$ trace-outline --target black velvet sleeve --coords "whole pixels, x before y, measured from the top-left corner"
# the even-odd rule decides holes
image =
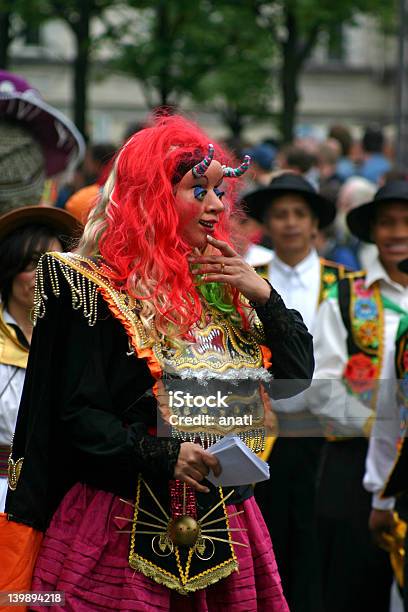
[[[268,301],[263,305],[252,304],[263,326],[267,345],[272,351],[272,371],[274,380],[270,388],[270,395],[276,399],[293,396],[300,392],[309,386],[313,375],[314,369],[313,339],[303,322],[301,315],[295,310],[287,309],[282,299],[272,286]]]
[[[71,447],[80,481],[124,495],[135,491],[137,473],[141,471],[147,476],[167,480],[172,478],[178,455],[180,443],[175,440],[149,435],[148,430],[156,426],[156,402],[151,391],[154,381],[144,360],[139,359],[133,354],[129,355],[128,340],[123,326],[107,312],[105,319],[99,320],[94,328],[90,328],[84,319],[78,318],[70,331],[70,341],[67,347],[66,361],[69,366],[69,376],[65,378],[61,391],[60,418],[61,427]]]
[[[5,509],[11,519],[45,530],[56,508],[69,488],[77,482],[83,482],[124,497],[133,497],[136,489],[137,473],[141,472],[166,486],[173,473],[179,450],[180,442],[149,435],[156,424],[156,402],[150,390],[154,382],[144,360],[128,354],[128,340],[123,326],[110,314],[104,301],[99,297],[99,316],[95,326],[90,328],[81,309],[76,311],[72,309],[70,289],[61,283],[61,296],[57,298],[47,286],[46,317],[39,319],[34,331],[27,371],[13,445],[12,460],[24,459],[16,490],[8,493]]]

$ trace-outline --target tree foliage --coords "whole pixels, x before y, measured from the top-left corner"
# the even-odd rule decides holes
[[[200,1],[196,3],[186,0],[173,1],[166,0],[148,1],[130,0],[129,5],[138,10],[138,15],[126,29],[124,39],[120,47],[120,51],[114,63],[114,67],[136,78],[142,85],[147,103],[151,108],[164,105],[177,106],[183,96],[193,91],[197,80],[214,65],[215,59],[209,51],[209,46],[206,34],[207,16]]]
[[[213,1],[209,16],[213,41],[213,54],[218,60],[212,69],[203,78],[194,92],[196,100],[206,102],[221,115],[224,122],[229,128],[232,136],[238,139],[247,124],[270,116],[272,95],[274,86],[273,71],[275,52],[275,45],[270,33],[259,27],[251,12],[247,2],[223,2]]]
[[[75,58],[73,62],[73,92],[74,118],[80,129],[86,131],[87,87],[90,77],[90,64],[94,50],[101,44],[110,46],[115,56],[110,68],[130,75],[140,83],[148,107],[185,105],[192,101],[201,108],[218,112],[233,135],[239,136],[248,123],[277,115],[279,128],[284,140],[292,140],[299,99],[299,80],[307,62],[324,32],[329,32],[340,24],[352,25],[359,14],[373,15],[385,29],[391,29],[396,0],[343,0],[337,3],[332,0],[195,0],[55,0],[0,0],[0,66],[7,66],[8,48],[16,30],[10,27],[11,16],[18,15],[24,22],[37,24],[52,18],[62,19],[68,26],[75,40]],[[92,38],[90,25],[95,18],[101,23],[100,36]],[[110,20],[106,15],[121,6],[124,19]],[[272,107],[272,98],[280,100],[277,114]]]
[[[20,19],[24,24],[39,25],[51,19],[60,19],[67,25],[73,36],[75,43],[75,49],[73,61],[73,82],[72,93],[74,122],[82,133],[87,137],[87,115],[88,101],[87,96],[92,49],[95,45],[91,33],[92,20],[96,18],[103,19],[104,11],[118,4],[122,4],[122,0],[0,0],[0,14],[8,18],[8,23],[3,25],[3,29],[8,31],[7,45],[3,50],[3,64],[5,68],[8,63],[8,48],[12,40],[10,20],[12,16]],[[22,32],[16,31],[14,35],[18,35]]]
[[[281,100],[279,116],[279,126],[282,137],[286,141],[292,141],[299,97],[298,91],[300,75],[318,42],[320,35],[324,32],[329,32],[337,25],[354,25],[357,15],[366,14],[376,17],[380,25],[390,25],[395,12],[394,0],[385,4],[382,0],[344,0],[335,3],[331,0],[248,0],[252,5],[253,11],[259,22],[271,35],[276,43],[280,60],[278,69]]]
[[[140,2],[133,0],[132,5],[139,10],[140,18],[126,32],[126,43],[121,45],[121,50],[113,66],[131,75],[140,82],[149,107],[162,106],[177,106],[184,100],[193,98],[199,106],[219,112],[234,135],[238,136],[248,120],[268,113],[271,94],[273,45],[269,33],[258,27],[248,3],[243,3],[239,11],[229,2],[206,0],[197,0],[194,4],[189,0],[165,0]]]

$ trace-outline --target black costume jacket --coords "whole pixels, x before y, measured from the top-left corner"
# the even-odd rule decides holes
[[[163,487],[172,479],[180,445],[179,440],[159,438],[149,434],[149,428],[156,426],[156,399],[148,393],[154,382],[145,360],[129,353],[129,340],[125,328],[112,314],[101,294],[96,292],[97,317],[95,326],[89,326],[84,306],[72,301],[72,292],[62,273],[58,270],[59,287],[56,296],[50,275],[45,273],[43,281],[46,309],[43,318],[38,318],[34,331],[25,383],[12,450],[11,469],[15,487],[7,496],[6,511],[10,520],[21,522],[40,530],[46,529],[58,505],[70,487],[79,481],[129,499],[134,497],[139,473]],[[288,389],[284,381],[298,379],[301,388],[309,385],[314,366],[312,339],[297,311],[287,309],[278,294],[272,288],[270,298],[265,306],[255,309],[263,326],[267,344],[273,355],[272,371],[275,379],[269,393],[276,398],[293,394],[293,388]]]

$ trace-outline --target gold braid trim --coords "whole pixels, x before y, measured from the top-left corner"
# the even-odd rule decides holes
[[[344,278],[346,274],[346,270],[344,264],[339,264],[323,258],[319,258],[320,264],[320,284],[318,300],[316,308],[325,300],[330,289],[340,280]],[[329,279],[327,276],[334,277]]]
[[[18,482],[21,471],[23,465],[24,457],[19,458],[15,461],[12,459],[14,435],[10,447],[10,453],[8,459],[8,488],[13,491],[15,491],[17,487]]]
[[[210,585],[215,583],[222,579],[227,577],[233,572],[238,570],[238,562],[232,559],[226,561],[222,564],[204,572],[189,580],[184,586],[180,584],[179,580],[169,573],[150,562],[134,554],[129,564],[132,568],[143,573],[147,577],[152,579],[156,582],[165,586],[183,595],[187,595],[195,591],[206,588]]]
[[[47,269],[51,285],[52,292],[56,297],[60,297],[60,277],[64,278],[71,290],[72,306],[75,311],[81,309],[90,326],[95,326],[97,319],[98,292],[108,304],[113,315],[125,325],[127,333],[131,337],[133,348],[145,345],[147,341],[138,325],[138,318],[126,294],[115,289],[106,275],[102,274],[97,264],[91,259],[71,253],[52,252],[42,256],[37,267],[33,319],[35,324],[38,319],[45,316],[47,296],[45,292],[45,284],[44,271]]]

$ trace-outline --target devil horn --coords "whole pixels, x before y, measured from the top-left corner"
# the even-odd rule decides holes
[[[249,167],[251,162],[251,158],[249,155],[245,155],[243,162],[238,167],[234,168],[223,166],[223,173],[225,177],[232,178],[236,178],[241,176],[247,171]]]
[[[208,153],[206,157],[192,168],[192,173],[195,178],[199,178],[199,177],[204,175],[208,168],[213,158],[214,154],[214,148],[212,144],[208,144]]]

